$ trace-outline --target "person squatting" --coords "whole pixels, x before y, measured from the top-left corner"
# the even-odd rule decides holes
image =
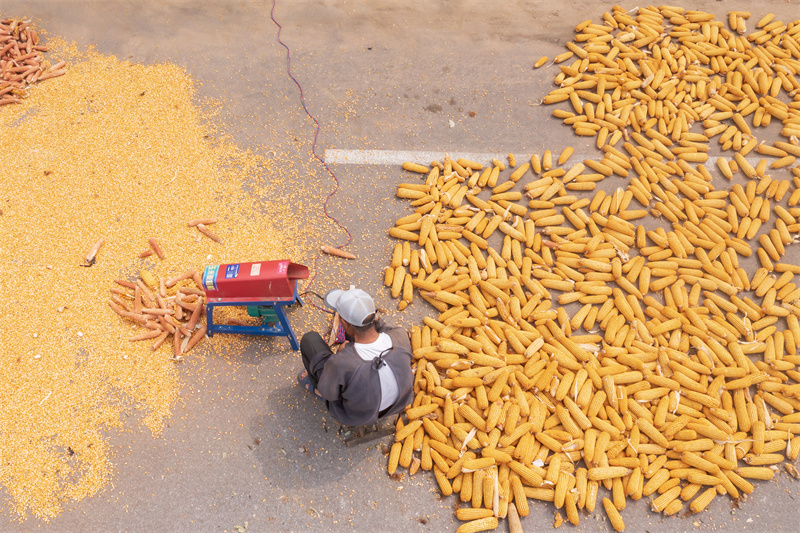
[[[378,317],[373,299],[364,291],[352,287],[348,290],[333,289],[324,296],[325,304],[340,315],[347,343],[335,354],[316,331],[303,334],[300,345],[302,359],[305,369],[298,377],[298,381],[310,392],[322,398],[332,416],[341,424],[353,426],[373,424],[380,418],[402,412],[413,400],[412,349],[405,329],[388,326]]]

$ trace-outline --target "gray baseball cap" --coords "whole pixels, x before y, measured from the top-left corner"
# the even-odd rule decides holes
[[[350,324],[356,326],[364,326],[372,322],[375,316],[376,310],[374,302],[371,296],[361,289],[351,288],[347,290],[335,289],[330,291],[325,295],[324,300],[327,306],[337,312],[341,318]]]

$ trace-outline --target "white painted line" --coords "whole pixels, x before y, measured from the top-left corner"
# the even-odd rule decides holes
[[[443,160],[446,154],[452,159],[465,158],[483,164],[490,164],[492,157],[502,161],[506,160],[507,154],[493,153],[480,153],[436,151],[407,151],[385,150],[354,150],[333,149],[324,151],[324,161],[329,164],[381,165],[399,165],[407,161],[423,164],[427,164],[435,160]]]
[[[324,157],[326,164],[381,165],[400,165],[405,162],[413,162],[427,165],[432,161],[437,160],[442,161],[447,154],[453,159],[464,158],[486,165],[488,165],[494,157],[507,165],[507,154],[495,153],[482,153],[435,151],[370,150],[360,150],[331,149],[325,150]],[[569,168],[578,162],[588,159],[600,161],[600,154],[573,154],[564,167]],[[730,162],[734,158],[726,154],[709,154],[709,160],[703,165],[707,166],[715,166],[716,159],[720,157]],[[760,160],[765,158],[769,160],[772,156],[764,156],[759,155],[744,157],[751,165],[756,166]],[[528,161],[530,156],[521,154],[516,156],[519,163]],[[553,159],[557,159],[560,153],[553,152]]]

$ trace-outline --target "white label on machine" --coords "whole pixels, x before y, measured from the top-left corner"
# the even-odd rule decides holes
[[[251,277],[257,276],[260,274],[261,264],[262,263],[255,263],[251,265],[250,274]]]

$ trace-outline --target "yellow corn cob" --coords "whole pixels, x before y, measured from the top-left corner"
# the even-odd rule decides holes
[[[496,464],[494,458],[488,457],[483,457],[465,461],[462,466],[462,468],[471,471],[481,470],[489,468]]]
[[[402,442],[394,442],[390,450],[387,470],[389,474],[394,474],[397,468],[399,460],[402,447]]]
[[[413,420],[403,427],[397,431],[395,436],[396,440],[400,441],[404,441],[408,436],[412,435],[422,424],[422,420]]]
[[[414,435],[412,434],[405,438],[401,449],[400,456],[398,460],[398,464],[406,469],[410,466],[414,448]]]
[[[156,277],[148,271],[144,270],[140,272],[140,277],[145,284],[151,288],[155,289],[159,283]]]
[[[468,521],[477,520],[483,518],[488,518],[494,515],[491,509],[473,508],[468,508],[460,508],[456,510],[456,519],[463,521]]]
[[[435,412],[438,407],[438,405],[434,403],[431,404],[408,408],[405,412],[408,419],[413,421],[414,420],[422,417],[431,413]],[[410,421],[409,425],[412,423]]]
[[[473,508],[480,508],[483,503],[483,494],[484,496],[483,486],[486,474],[484,470],[478,470],[472,474],[472,492],[471,503]]]
[[[442,443],[431,440],[430,443],[430,447],[444,457],[448,458],[454,461],[458,460],[461,456],[461,453],[459,451],[444,443]]]
[[[404,170],[417,173],[423,174],[427,174],[430,170],[425,166],[410,162],[404,162],[402,166]]]
[[[483,518],[464,523],[457,528],[456,533],[477,533],[483,531],[495,530],[498,526],[498,519],[492,516],[492,517]]]
[[[611,500],[608,498],[603,498],[602,503],[611,524],[615,531],[618,532],[624,531],[625,527],[624,522],[621,516]]]
[[[398,298],[402,292],[404,281],[405,281],[406,271],[405,267],[401,266],[397,266],[395,270],[392,283],[391,292],[393,298]]]
[[[404,230],[395,227],[391,227],[389,231],[390,236],[400,239],[412,241],[419,241],[419,235],[410,231]]]
[[[570,147],[568,147],[563,150],[558,159],[558,165],[564,165],[574,152],[574,148]]]
[[[590,468],[588,471],[588,476],[589,480],[601,481],[614,478],[628,476],[632,471],[632,469],[623,467],[614,467],[610,466],[608,467],[600,467]]]
[[[741,477],[750,479],[767,480],[771,480],[774,476],[774,472],[771,468],[760,466],[754,466],[752,467],[739,467],[734,471]]]
[[[529,508],[526,495],[519,477],[512,477],[510,480],[510,488],[513,495],[514,502],[517,511],[520,517],[528,516],[529,512]]]
[[[452,487],[449,481],[446,476],[435,464],[433,468],[435,477],[440,488],[440,490],[443,496],[448,496],[452,494]]]
[[[459,408],[458,411],[463,417],[481,431],[485,431],[486,427],[485,421],[473,408],[466,404],[462,404]]]
[[[716,488],[712,487],[712,488],[707,489],[691,502],[690,509],[693,513],[697,513],[705,509],[712,500],[716,496],[717,492]]]
[[[540,487],[543,482],[543,478],[538,474],[518,461],[511,461],[509,464],[510,469],[516,473],[526,485],[533,487]]]

